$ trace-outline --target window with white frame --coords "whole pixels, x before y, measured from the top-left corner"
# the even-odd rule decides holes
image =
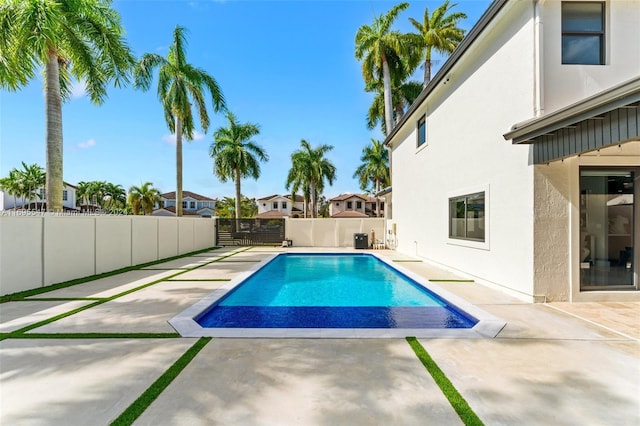
[[[347,209],[352,209],[353,207],[353,203],[352,201],[348,201],[347,204]]]
[[[485,191],[471,194],[449,198],[449,238],[485,242]]]
[[[285,201],[281,202],[281,205],[282,209],[286,209],[287,207],[287,202],[283,202]]]
[[[426,142],[426,116],[424,115],[418,120],[417,127],[417,147],[419,147],[425,144]]]
[[[604,65],[605,61],[605,2],[565,1],[562,5],[562,64]]]
[[[274,209],[278,209],[278,202],[273,202],[272,204],[272,208]]]
[[[360,201],[356,201],[356,209],[362,209],[362,202]]]
[[[195,201],[191,201],[190,204],[190,209],[195,209],[196,207],[196,203]]]
[[[68,199],[68,192],[67,190],[63,190],[63,198],[62,196],[63,201],[67,201]]]

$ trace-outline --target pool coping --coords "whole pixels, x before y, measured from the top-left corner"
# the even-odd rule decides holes
[[[391,328],[206,328],[201,326],[194,319],[227,293],[282,253],[275,253],[243,272],[221,287],[217,289],[169,320],[169,324],[183,337],[261,338],[403,338],[409,336],[420,338],[494,338],[506,325],[505,321],[493,315],[405,268],[375,253],[365,252],[408,277],[444,299],[449,303],[472,316],[479,321],[474,327],[466,329]],[[296,254],[318,254],[311,252],[296,252]],[[343,253],[331,253],[323,252],[323,254],[345,254]]]

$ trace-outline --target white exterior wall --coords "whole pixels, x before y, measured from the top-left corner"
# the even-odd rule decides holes
[[[22,198],[18,196],[14,198],[12,195],[8,195],[5,191],[0,191],[0,210],[7,210],[23,206],[23,202]],[[63,200],[63,206],[70,209],[76,209],[76,189],[65,184],[62,190],[67,191],[67,200]],[[37,197],[31,200],[25,199],[24,201],[24,205],[28,205],[30,203],[36,203],[46,202],[46,198],[41,198]],[[35,192],[39,192],[45,189],[41,188]]]
[[[561,0],[543,0],[542,19],[544,31],[543,40],[544,99],[543,103],[544,113],[549,113],[638,76],[640,72],[640,37],[638,33],[640,18],[640,9],[638,0],[609,0],[605,2],[606,15],[605,22],[605,65],[563,65],[561,59]]]
[[[5,295],[148,262],[210,247],[215,246],[215,220],[200,218],[173,218],[134,216],[24,216],[0,216],[0,294]]]
[[[268,200],[261,200],[257,201],[258,207],[258,214],[261,214],[270,211],[274,210],[282,212],[286,216],[291,216],[294,207],[299,209],[301,215],[303,211],[303,202],[294,202],[287,197],[278,196]],[[274,202],[278,204],[277,208],[272,207]],[[286,208],[281,207],[283,202],[286,202]]]
[[[514,146],[502,137],[514,123],[533,116],[534,82],[532,46],[534,41],[532,3],[527,1],[509,2],[490,29],[485,31],[452,70],[448,77],[432,94],[394,139],[392,185],[393,221],[396,225],[398,251],[428,259],[507,289],[529,300],[533,294],[533,167],[529,166],[530,146]],[[449,239],[448,198],[480,191],[486,191],[486,243],[482,244]],[[416,125],[420,115],[426,112],[427,143],[416,150]]]

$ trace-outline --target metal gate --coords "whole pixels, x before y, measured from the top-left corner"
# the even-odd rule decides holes
[[[264,245],[280,245],[285,238],[285,219],[258,219],[254,218],[242,219],[222,219],[218,218],[216,221],[216,246],[241,246]]]

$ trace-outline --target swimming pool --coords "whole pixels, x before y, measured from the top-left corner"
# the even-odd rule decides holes
[[[287,253],[271,257],[250,271],[169,321],[183,336],[256,337],[360,337],[445,336],[481,334],[491,319],[483,312],[450,294],[444,297],[426,286],[424,280],[373,254],[347,254]]]

